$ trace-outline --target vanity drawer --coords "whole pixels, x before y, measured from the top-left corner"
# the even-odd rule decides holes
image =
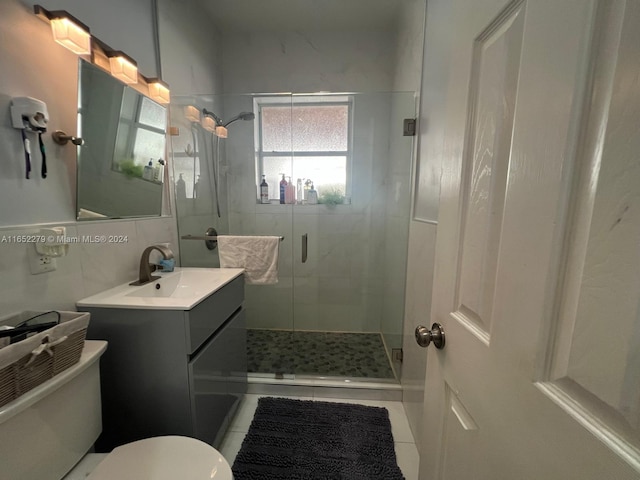
[[[209,337],[242,305],[244,297],[244,276],[240,275],[190,310],[185,313],[187,336],[187,345],[188,354],[192,354]]]

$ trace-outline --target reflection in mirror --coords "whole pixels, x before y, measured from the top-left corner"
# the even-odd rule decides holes
[[[85,143],[78,148],[77,203],[79,220],[161,216],[165,155],[166,109],[130,87],[124,84],[93,64],[80,60],[79,69],[78,133]]]

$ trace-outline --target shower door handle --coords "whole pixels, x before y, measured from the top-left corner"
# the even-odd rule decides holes
[[[302,237],[302,255],[301,259],[302,263],[306,263],[308,254],[308,234],[303,234]]]

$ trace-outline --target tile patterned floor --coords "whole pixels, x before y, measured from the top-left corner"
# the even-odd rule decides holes
[[[288,396],[283,398],[293,398],[303,400],[311,400],[350,403],[388,408],[396,454],[397,462],[407,480],[418,480],[419,456],[402,403],[397,401],[362,400],[347,398],[301,397]],[[247,394],[243,400],[223,440],[219,450],[231,466],[232,465],[250,425],[257,407],[258,399],[264,395]]]
[[[368,378],[395,378],[380,334],[320,332],[292,331],[259,329],[249,329],[247,341],[248,359],[248,372],[253,373],[273,373]]]

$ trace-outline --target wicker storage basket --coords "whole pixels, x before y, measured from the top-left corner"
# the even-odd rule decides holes
[[[60,312],[60,321],[58,325],[13,344],[0,349],[0,407],[12,401],[78,362],[83,348],[90,317],[90,313],[80,312]],[[12,325],[41,312],[22,312],[21,314],[0,320],[0,324]]]

